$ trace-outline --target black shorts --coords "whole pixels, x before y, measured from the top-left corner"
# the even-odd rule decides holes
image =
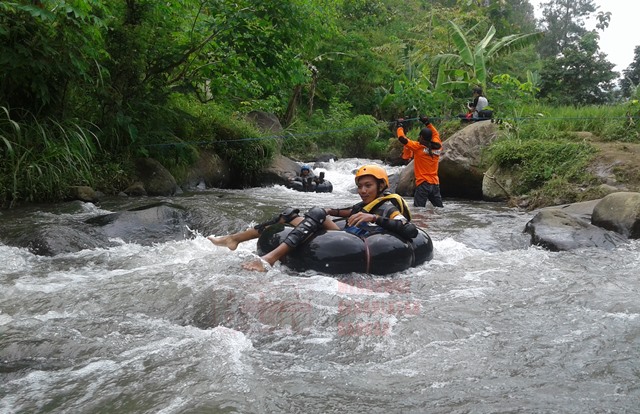
[[[419,185],[415,190],[414,197],[414,206],[419,207],[425,207],[428,200],[436,207],[443,207],[442,199],[440,193],[440,189],[438,184],[432,184],[425,182]]]

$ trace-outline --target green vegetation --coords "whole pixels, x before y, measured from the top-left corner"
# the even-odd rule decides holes
[[[599,152],[593,143],[621,142],[640,143],[640,126],[637,121],[639,108],[637,103],[632,102],[626,105],[577,107],[553,107],[537,104],[523,106],[519,118],[504,119],[502,137],[493,144],[487,153],[487,165],[495,162],[502,167],[515,171],[518,179],[515,196],[530,195],[532,199],[532,207],[578,201],[602,195],[579,191],[580,188],[587,188],[594,179],[587,167]]]
[[[564,139],[552,141],[533,138],[528,140],[516,139],[504,139],[497,142],[491,147],[491,160],[502,167],[519,169],[519,180],[516,188],[517,194],[523,194],[541,187],[548,181],[554,178],[570,181],[585,179],[585,168],[590,160],[595,156],[593,148],[588,143],[568,141]]]
[[[590,131],[599,141],[639,142],[638,73],[640,54],[622,75],[621,89],[613,89],[616,74],[598,47],[599,31],[606,29],[611,16],[604,11],[597,12],[592,1],[553,0],[545,4],[544,19],[536,21],[528,0],[473,2],[405,0],[278,0],[267,2],[248,0],[190,0],[174,1],[136,0],[17,0],[0,2],[0,206],[64,199],[69,186],[85,184],[112,195],[130,184],[135,158],[156,157],[180,181],[203,149],[213,151],[232,166],[234,188],[249,186],[277,152],[302,160],[319,153],[332,153],[342,157],[384,158],[390,136],[389,123],[401,116],[408,118],[426,114],[436,120],[445,136],[460,126],[451,119],[463,111],[473,85],[485,85],[492,106],[503,120],[504,137],[490,152],[496,161],[520,167],[523,179],[518,192],[562,191],[564,184],[590,180],[581,170],[592,150],[578,132]],[[265,111],[276,115],[285,129],[277,135],[263,133],[245,119],[250,111]],[[596,17],[597,28],[586,30],[585,19]]]
[[[34,202],[33,195],[37,194],[41,197],[40,201],[59,200],[68,185],[92,184],[92,161],[97,151],[99,143],[96,136],[88,129],[78,124],[61,124],[54,120],[18,123],[10,119],[8,109],[1,107],[0,112],[3,116],[0,120],[0,140],[2,144],[3,161],[0,171],[3,177],[1,191],[9,195],[11,200],[23,199]]]
[[[571,106],[551,106],[539,104],[524,105],[519,108],[514,117],[504,117],[509,135],[517,138],[526,137],[534,137],[551,140],[557,138],[574,136],[576,132],[590,132],[602,141],[640,142],[640,130],[637,119],[640,114],[640,105],[632,103],[621,105],[575,107]]]

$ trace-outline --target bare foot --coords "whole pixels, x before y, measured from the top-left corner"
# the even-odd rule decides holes
[[[259,258],[249,262],[243,263],[242,266],[243,269],[252,271],[267,272],[267,269],[268,263],[263,260]]]
[[[226,236],[218,237],[209,236],[206,238],[214,244],[214,245],[226,247],[230,249],[231,250],[236,250],[236,247],[237,249],[239,243],[230,236]]]

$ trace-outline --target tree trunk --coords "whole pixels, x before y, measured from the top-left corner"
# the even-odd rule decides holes
[[[301,94],[302,86],[301,84],[295,86],[293,93],[288,105],[284,119],[284,127],[289,126],[292,121],[295,115],[299,99]]]

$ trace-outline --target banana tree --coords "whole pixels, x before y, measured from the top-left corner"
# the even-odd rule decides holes
[[[465,33],[454,21],[450,21],[452,39],[457,52],[437,55],[433,58],[433,62],[438,69],[438,74],[436,84],[436,89],[454,90],[463,89],[467,90],[472,86],[479,85],[485,88],[488,77],[487,65],[498,57],[507,55],[530,45],[537,41],[543,36],[543,32],[537,32],[522,34],[514,34],[503,37],[492,42],[496,32],[495,26],[491,26],[483,39],[474,46],[471,45],[468,34],[473,32],[477,26]]]

